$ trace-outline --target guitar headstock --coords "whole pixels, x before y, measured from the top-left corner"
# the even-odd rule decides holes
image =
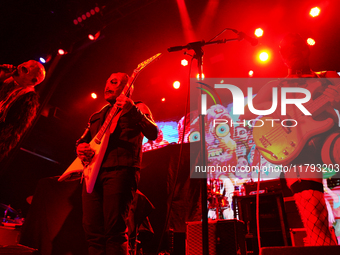
[[[134,69],[134,73],[136,73],[140,71],[152,62],[157,59],[163,54],[161,53],[157,53],[159,54],[156,54],[150,58],[146,60],[139,64],[135,70]]]

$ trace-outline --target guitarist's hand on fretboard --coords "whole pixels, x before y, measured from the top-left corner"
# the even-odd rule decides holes
[[[325,90],[323,93],[329,98],[329,100],[332,104],[334,107],[334,104],[338,104],[340,101],[340,88],[336,86],[332,85],[329,85]]]
[[[93,157],[95,153],[93,149],[92,149],[88,143],[82,143],[77,146],[77,154],[79,158],[80,158],[84,165],[88,165],[92,160]]]
[[[116,102],[115,105],[119,108],[125,108],[123,109],[127,112],[133,107],[134,103],[131,99],[122,94],[116,98]]]

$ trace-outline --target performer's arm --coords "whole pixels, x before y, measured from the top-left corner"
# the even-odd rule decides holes
[[[340,78],[337,72],[335,71],[327,71],[324,76],[326,78],[333,83],[333,85],[329,85],[325,90],[323,93],[328,96],[331,101],[332,107],[338,110],[340,110]]]
[[[145,104],[141,103],[135,105],[133,101],[129,98],[123,95],[119,95],[121,96],[117,97],[116,102],[117,107],[122,108],[124,107],[126,111],[132,111],[132,115],[134,119],[134,120],[141,128],[143,135],[150,140],[154,140],[157,138],[158,132],[158,128],[152,117],[151,111],[149,109]]]
[[[0,82],[2,82],[13,75],[16,69],[13,65],[5,64],[1,65],[0,66]]]
[[[158,128],[152,117],[151,111],[149,109],[145,104],[141,103],[136,106],[133,107],[132,110],[137,119],[140,126],[145,137],[149,139],[150,140],[154,140],[157,138],[158,134]]]

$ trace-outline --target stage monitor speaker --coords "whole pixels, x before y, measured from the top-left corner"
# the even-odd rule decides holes
[[[306,246],[304,247],[265,247],[261,249],[261,251],[260,255],[299,255],[303,254],[314,255],[331,255],[340,254],[340,246]]]
[[[210,221],[208,224],[209,248],[209,255],[246,255],[245,229],[245,225],[242,221],[234,220],[219,220],[215,221]],[[202,254],[202,221],[196,221],[194,222],[187,222],[186,241],[186,255],[198,255]]]

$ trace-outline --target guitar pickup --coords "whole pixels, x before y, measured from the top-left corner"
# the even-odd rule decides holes
[[[262,136],[259,140],[264,147],[267,148],[269,146],[271,146],[271,144],[268,139],[264,136]]]

